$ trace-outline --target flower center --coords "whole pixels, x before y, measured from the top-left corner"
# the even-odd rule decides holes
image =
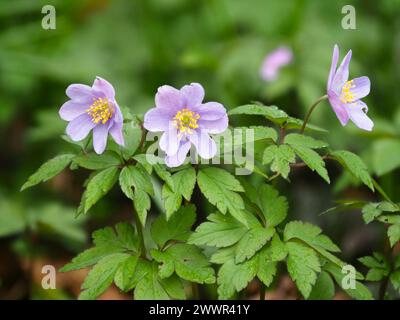
[[[113,115],[115,110],[114,109],[113,105],[109,102],[107,98],[97,98],[99,99],[95,99],[93,103],[86,111],[91,117],[93,122],[97,124],[100,122],[103,124],[107,123],[107,122]]]
[[[340,98],[343,103],[348,103],[353,102],[355,98],[354,93],[350,90],[353,88],[355,88],[354,81],[352,80],[348,81],[347,81],[342,88],[342,92]]]
[[[196,129],[198,126],[197,122],[200,117],[201,116],[197,113],[189,110],[190,109],[184,108],[176,113],[175,117],[173,119],[174,124],[177,129],[178,127],[178,129],[180,133],[184,133],[186,132],[190,134],[192,133],[192,129]]]

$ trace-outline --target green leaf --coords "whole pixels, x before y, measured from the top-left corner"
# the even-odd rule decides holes
[[[190,201],[195,185],[196,181],[196,173],[193,167],[188,167],[190,168],[184,169],[172,175],[172,178],[174,186],[174,191],[179,193],[180,194],[188,201]]]
[[[128,254],[122,253],[116,253],[102,258],[90,272],[89,272],[82,285],[83,290],[78,298],[81,300],[90,300],[95,299],[105,291],[111,284],[113,280],[115,274],[120,265],[130,257]]]
[[[255,253],[259,250],[271,239],[275,232],[275,229],[272,227],[265,228],[260,226],[260,227],[253,228],[247,231],[238,243],[236,250],[235,261],[236,263],[240,263],[250,258],[255,255]]]
[[[159,215],[153,223],[151,227],[151,232],[152,238],[161,249],[165,245],[167,241],[171,240],[175,240],[186,241],[190,234],[190,230],[196,219],[196,210],[194,205],[188,205],[183,207],[182,207],[167,221],[163,215]]]
[[[379,281],[383,279],[387,274],[386,270],[380,269],[370,269],[367,274],[365,279],[368,281]]]
[[[268,226],[277,226],[286,218],[288,210],[288,204],[286,198],[282,196],[280,196],[278,191],[270,185],[264,184],[260,187],[258,196],[259,200],[260,206],[265,217]]]
[[[367,256],[357,259],[364,265],[369,268],[384,268],[384,265],[374,257],[372,256]]]
[[[200,249],[195,246],[187,244],[179,244],[179,243],[167,248],[164,252],[153,250],[151,251],[152,257],[157,261],[163,263],[159,272],[162,279],[170,276],[174,270],[180,278],[197,283],[206,283],[210,284],[215,282],[214,270],[210,265],[207,258],[201,253]]]
[[[198,226],[194,233],[189,238],[188,242],[199,246],[204,245],[219,247],[227,247],[232,245],[238,242],[243,236],[247,232],[247,228],[243,224],[239,222],[235,219],[228,215],[224,215],[217,213],[215,214],[210,214],[207,218],[210,222],[205,222]]]
[[[323,271],[319,274],[319,275],[313,288],[308,299],[309,300],[331,300],[334,298],[335,290],[335,286],[333,281],[331,277],[327,272]]]
[[[302,134],[293,133],[287,134],[284,139],[284,143],[294,146],[303,147],[311,149],[316,149],[323,148],[328,146],[328,143],[325,142],[320,140],[317,140],[309,136],[306,136]]]
[[[121,263],[115,274],[114,279],[116,286],[125,292],[129,290],[131,285],[133,276],[139,259],[139,255],[135,255],[133,256],[129,256],[125,261]]]
[[[137,282],[134,292],[134,298],[137,300],[169,300],[170,296],[169,295],[164,287],[165,286],[167,287],[160,278],[158,274],[158,265],[154,262],[149,262],[147,261],[142,264],[144,271],[141,272],[145,275]]]
[[[324,270],[328,271],[333,277],[338,285],[348,294],[352,297],[358,300],[372,300],[373,298],[371,293],[368,288],[358,281],[355,281],[355,287],[354,289],[345,287],[343,287],[343,278],[348,275],[346,273],[342,273],[342,269],[338,266],[329,262],[328,262],[323,266]]]
[[[275,233],[273,237],[269,247],[269,251],[270,259],[273,261],[281,261],[285,259],[287,255],[287,249],[285,245],[281,240],[278,234],[279,233]]]
[[[371,222],[377,218],[380,217],[383,212],[389,212],[391,213],[400,211],[399,207],[396,205],[386,201],[382,201],[384,202],[373,203],[369,203],[365,205],[362,209],[363,217],[364,220],[367,224]]]
[[[228,113],[230,115],[243,115],[241,114],[250,115],[259,115],[265,117],[272,122],[279,124],[283,123],[288,119],[288,115],[282,110],[275,106],[270,106],[254,105],[248,104],[250,105],[246,105],[240,106],[230,110]]]
[[[321,271],[321,266],[319,261],[318,256],[314,250],[301,243],[289,241],[286,244],[288,252],[287,267],[289,273],[291,277],[295,282],[300,291],[305,298],[308,298],[311,292],[312,288],[315,283],[317,279],[317,273]]]
[[[307,147],[297,146],[293,145],[292,147],[295,152],[304,162],[312,171],[316,171],[327,183],[330,183],[330,179],[327,171],[325,167],[325,163],[323,159],[318,153],[311,149]]]
[[[162,197],[164,201],[164,208],[165,206],[167,220],[171,217],[173,213],[177,211],[180,207],[182,202],[182,195],[178,193],[173,191],[168,185],[166,182],[163,186],[162,191]]]
[[[265,149],[263,156],[263,164],[271,164],[271,171],[279,173],[285,178],[287,178],[290,171],[290,163],[295,163],[295,154],[292,148],[287,145],[271,145]]]
[[[100,170],[108,168],[113,166],[117,166],[121,164],[121,160],[118,154],[112,151],[107,151],[100,155],[93,152],[86,154],[79,155],[73,158],[73,162],[80,166],[80,167],[92,170]]]
[[[215,205],[222,214],[224,214],[228,211],[237,219],[247,225],[247,222],[242,212],[244,209],[244,203],[242,198],[237,192],[242,192],[244,191],[238,180],[228,172],[222,169],[210,167],[203,168],[199,171],[197,181],[201,191],[211,204]]]
[[[148,210],[151,208],[151,200],[148,194],[144,191],[140,189],[136,189],[134,193],[133,202],[134,200],[134,206],[137,213],[140,221],[143,226],[145,226],[147,215]]]
[[[293,129],[300,129],[303,125],[303,120],[291,117],[289,117],[286,122],[285,124],[285,128],[288,130]],[[307,124],[305,130],[306,132],[311,131],[317,132],[320,133],[325,133],[329,132],[327,130],[312,124],[308,123]]]
[[[82,269],[95,264],[105,257],[116,253],[120,253],[130,251],[137,253],[137,241],[133,226],[126,223],[120,223],[115,226],[116,233],[110,226],[93,232],[92,236],[95,247],[93,247],[84,251],[77,256],[69,263],[60,269],[60,272],[66,272],[68,271]]]
[[[355,154],[348,151],[336,151],[331,154],[338,161],[357,178],[359,179],[373,191],[374,189],[373,181],[364,162]]]
[[[21,191],[38,184],[41,182],[47,181],[52,178],[58,174],[68,166],[75,155],[71,154],[65,154],[54,157],[46,162],[33,174],[29,177],[27,182],[21,187]]]
[[[140,126],[137,122],[138,121],[131,121],[127,123],[124,123],[123,128],[123,132],[125,145],[122,149],[122,154],[124,158],[124,159],[128,160],[129,159],[134,155],[138,148],[140,144],[142,137],[142,130]]]
[[[228,299],[232,297],[235,293],[240,291],[245,288],[252,279],[256,276],[258,269],[258,260],[256,257],[241,264],[235,264],[233,260],[230,260],[223,264],[219,270],[218,275],[217,281],[218,285],[218,293],[219,299]]]
[[[257,277],[263,282],[265,286],[269,287],[273,281],[274,278],[277,272],[277,264],[276,262],[271,260],[271,256],[270,249],[269,247],[266,247],[260,251],[258,255],[258,266]]]
[[[300,239],[312,247],[317,250],[321,248],[329,251],[336,252],[340,252],[340,249],[326,236],[321,234],[322,230],[317,226],[299,221],[292,221],[285,226],[284,235],[284,240],[287,241],[294,238]]]
[[[400,239],[400,224],[394,224],[389,227],[387,231],[387,234],[389,238],[391,246],[392,248]]]
[[[399,292],[400,292],[400,270],[398,270],[394,272],[390,275],[390,280],[394,288]]]
[[[110,167],[110,168],[103,170],[92,176],[88,183],[83,195],[82,196],[81,204],[77,214],[78,215],[82,213],[87,213],[90,208],[95,204],[104,196],[109,192],[117,180],[118,178],[118,168],[114,167]]]

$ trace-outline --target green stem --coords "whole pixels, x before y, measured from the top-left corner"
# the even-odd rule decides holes
[[[140,220],[136,210],[133,208],[134,217],[136,228],[136,230],[138,234],[139,240],[139,251],[142,258],[146,258],[146,250],[144,240],[143,231],[143,227]]]
[[[316,107],[317,107],[319,103],[328,98],[328,96],[326,95],[324,95],[314,102],[314,103],[310,108],[304,119],[303,124],[300,130],[300,133],[303,134],[307,124],[310,118],[312,113]]]

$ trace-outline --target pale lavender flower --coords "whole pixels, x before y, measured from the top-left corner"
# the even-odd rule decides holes
[[[291,62],[293,58],[293,54],[290,48],[286,47],[279,47],[273,51],[266,56],[262,64],[261,71],[261,76],[264,80],[268,81],[272,81],[276,79],[279,73],[280,68],[287,65]]]
[[[180,90],[167,85],[159,87],[155,99],[156,107],[151,109],[145,114],[144,121],[144,126],[148,131],[155,132],[164,132],[161,137],[159,144],[161,149],[166,153],[165,162],[168,167],[176,167],[180,165],[184,162],[192,143],[201,157],[207,159],[214,157],[217,151],[216,143],[210,136],[210,134],[216,134],[224,132],[228,126],[228,117],[225,109],[222,104],[215,102],[211,102],[203,103],[205,93],[203,87],[197,83],[183,86]]]
[[[64,120],[69,121],[66,131],[67,135],[74,141],[80,141],[86,138],[90,131],[93,129],[93,143],[94,149],[97,154],[103,153],[107,144],[108,133],[112,136],[116,143],[123,146],[124,144],[124,138],[122,133],[123,117],[119,107],[115,99],[115,91],[112,85],[104,79],[96,77],[92,87],[81,84],[73,84],[67,87],[66,93],[70,100],[64,103],[59,111],[60,117]]]
[[[337,44],[334,47],[331,67],[327,84],[327,90],[329,101],[340,122],[343,126],[347,124],[349,119],[358,127],[365,130],[371,131],[374,125],[371,119],[367,115],[368,108],[366,104],[359,99],[361,99],[369,94],[370,90],[370,81],[368,77],[364,76],[348,81],[349,75],[349,66],[352,53],[351,49],[346,55],[338,69],[336,71],[339,55],[339,50]]]

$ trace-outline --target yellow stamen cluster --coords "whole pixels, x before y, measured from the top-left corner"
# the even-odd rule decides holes
[[[113,115],[115,110],[114,109],[113,105],[109,102],[107,98],[99,98],[94,100],[93,104],[85,111],[91,116],[93,122],[97,124],[100,122],[103,124],[107,123],[107,122]]]
[[[350,103],[354,101],[355,99],[354,93],[350,90],[353,88],[355,88],[354,81],[352,80],[348,81],[347,81],[342,88],[341,98],[340,96],[340,98],[343,103]]]
[[[190,109],[185,108],[179,111],[178,111],[173,120],[175,127],[178,128],[180,134],[187,133],[191,134],[193,132],[192,129],[194,129],[198,128],[198,124],[197,123],[198,119],[200,119],[200,115],[198,113],[188,110]]]

